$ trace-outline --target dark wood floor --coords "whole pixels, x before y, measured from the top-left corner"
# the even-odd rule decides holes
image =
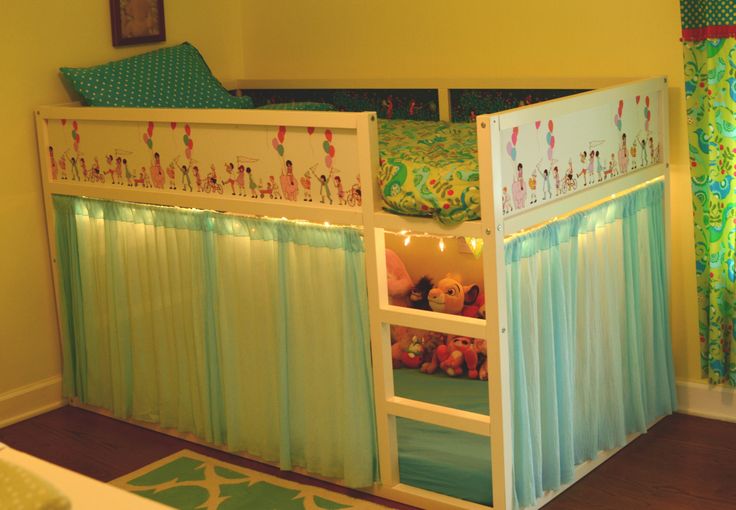
[[[736,509],[736,425],[677,414],[667,418],[546,506],[544,510],[637,510],[641,509],[706,510]],[[101,416],[78,408],[66,407],[0,430],[0,441],[20,450],[102,481],[109,481],[184,448],[194,450],[233,463],[304,483],[315,483],[312,479],[293,473],[284,473],[272,467]],[[316,484],[356,497],[366,497],[359,493],[320,482]],[[411,507],[370,498],[380,504],[406,509]]]

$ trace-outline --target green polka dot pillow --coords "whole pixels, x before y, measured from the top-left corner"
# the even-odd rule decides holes
[[[52,485],[29,471],[17,465],[0,460],[0,508],[23,510],[69,510],[71,506],[70,501]]]
[[[82,99],[85,104],[93,106],[183,108],[253,108],[252,98],[245,96],[239,97],[231,96],[213,75],[198,50],[187,42],[177,46],[155,50],[144,54],[88,68],[60,68],[62,73]]]

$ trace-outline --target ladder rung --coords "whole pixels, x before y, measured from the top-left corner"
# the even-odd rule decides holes
[[[388,324],[404,326],[481,339],[486,338],[486,324],[485,320],[456,315],[433,312],[389,305],[380,309],[379,316],[381,321]]]
[[[398,416],[443,427],[459,430],[483,436],[490,436],[491,429],[489,416],[474,413],[395,396],[386,400],[386,412],[391,415]],[[477,384],[484,384],[482,381]]]

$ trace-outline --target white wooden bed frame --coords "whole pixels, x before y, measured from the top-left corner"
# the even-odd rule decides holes
[[[442,225],[431,219],[395,215],[383,211],[381,194],[374,181],[379,167],[376,113],[362,113],[95,108],[70,105],[42,107],[35,111],[48,231],[58,310],[59,306],[59,275],[56,259],[55,219],[51,196],[57,194],[224,211],[236,214],[259,215],[342,225],[362,225],[364,230],[376,416],[381,483],[371,490],[377,495],[423,508],[482,509],[488,507],[400,483],[395,417],[402,417],[489,437],[491,444],[493,508],[510,510],[513,504],[512,465],[512,433],[504,258],[504,238],[591,206],[656,179],[665,179],[665,198],[669,197],[668,179],[667,90],[666,78],[655,78],[624,84],[477,118],[477,127],[482,219],[453,226]],[[48,123],[60,119],[122,123],[182,123],[223,126],[306,127],[341,129],[354,133],[358,169],[362,184],[363,205],[359,208],[334,208],[315,203],[243,200],[237,197],[199,193],[174,193],[162,190],[107,186],[51,179],[47,149],[50,143]],[[606,181],[583,192],[573,193],[507,219],[503,219],[501,170],[503,163],[502,133],[512,127],[532,123],[537,120],[575,114],[600,105],[617,101],[619,97],[660,94],[661,157],[658,163]],[[485,240],[482,258],[488,318],[484,320],[390,306],[387,298],[384,233],[401,231],[444,236],[469,236]],[[389,333],[390,323],[487,339],[488,353],[490,417],[397,397],[394,393]],[[576,482],[618,450],[607,451],[577,467]],[[261,87],[320,88],[309,82],[260,82]],[[440,89],[440,114],[448,116],[447,89]],[[537,509],[568,487],[544,495],[535,505]],[[666,247],[669,255],[669,225],[665,225]],[[341,84],[329,83],[331,89]]]

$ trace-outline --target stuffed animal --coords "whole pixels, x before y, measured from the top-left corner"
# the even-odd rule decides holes
[[[393,251],[393,250],[385,249],[387,276],[387,282],[389,302],[391,305],[406,306],[410,306],[409,296],[414,284],[401,258]]]
[[[473,339],[467,337],[457,336],[449,336],[446,343],[437,347],[435,354],[431,362],[423,364],[420,371],[432,374],[436,370],[438,366],[448,375],[453,377],[463,375],[466,366],[468,367],[469,377],[472,372],[477,379],[477,354],[473,346]]]
[[[392,343],[391,347],[392,361],[393,368],[397,369],[406,366],[414,368],[432,360],[434,356],[437,346],[444,344],[446,339],[444,334],[410,327],[391,325],[391,335]],[[421,343],[421,349],[419,359],[417,366],[412,366],[415,361],[412,356],[412,363],[406,363],[406,353],[413,350],[417,354],[417,347],[412,347],[412,343],[416,343],[415,338]]]
[[[411,290],[409,297],[411,307],[416,309],[431,310],[428,299],[430,290],[434,287],[432,280],[427,276],[423,276]]]
[[[482,305],[475,306],[481,294],[479,286],[474,284],[470,285],[462,285],[459,277],[455,275],[449,274],[441,280],[429,291],[428,300],[430,306],[433,311],[438,312],[469,316],[470,317],[478,317]],[[483,302],[485,298],[481,298]]]
[[[400,359],[403,366],[410,368],[419,368],[423,361],[424,347],[424,339],[419,337],[414,336],[406,349],[401,352]]]
[[[474,372],[469,368],[468,377],[473,379],[477,377],[481,380],[488,380],[487,359],[487,349],[486,340],[482,339],[473,339],[473,348],[477,354],[478,358],[478,365],[479,365],[476,376],[474,376]]]

